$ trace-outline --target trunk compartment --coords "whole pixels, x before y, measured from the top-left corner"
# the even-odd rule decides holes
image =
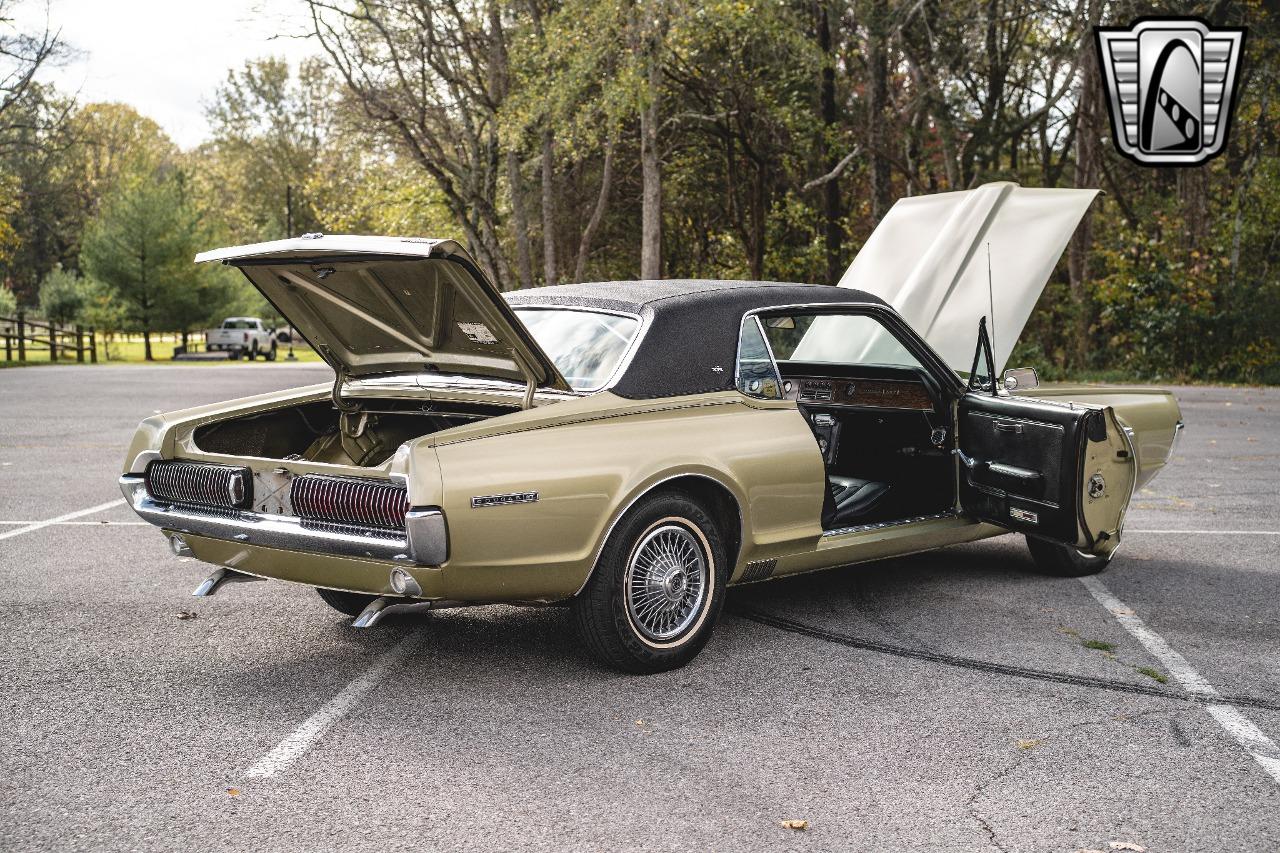
[[[195,428],[192,437],[197,450],[211,454],[373,468],[386,463],[405,442],[465,424],[519,411],[518,407],[465,402],[378,401],[378,405],[364,407],[356,414],[341,413],[328,400],[308,403],[206,423]]]

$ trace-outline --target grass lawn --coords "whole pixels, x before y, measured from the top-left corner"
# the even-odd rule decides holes
[[[100,336],[98,343],[98,363],[145,363],[145,347],[141,336],[117,336],[107,345]],[[177,335],[152,335],[153,364],[175,363],[180,364],[203,363],[211,364],[236,363],[231,361],[191,362],[173,362],[173,349],[182,341]],[[0,367],[15,367],[50,363],[48,349],[27,349],[25,362],[17,361],[16,345],[12,352],[12,361],[3,361],[4,352],[0,341]],[[322,362],[319,356],[305,344],[294,344],[294,352],[297,362]],[[58,364],[76,364],[75,350],[59,351]],[[277,358],[282,361],[286,359],[289,349],[288,344],[280,344]],[[191,341],[201,340],[200,336],[192,336]],[[89,358],[87,351],[84,359],[88,364]]]

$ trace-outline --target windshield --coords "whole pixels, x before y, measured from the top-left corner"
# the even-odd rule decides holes
[[[528,329],[538,345],[551,359],[560,373],[575,391],[597,391],[609,383],[634,339],[639,326],[638,319],[628,316],[589,311],[535,308],[516,309],[515,313]]]

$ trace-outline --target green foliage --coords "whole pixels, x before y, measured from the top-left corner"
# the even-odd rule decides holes
[[[286,234],[286,188],[293,187],[293,230],[451,237],[463,241],[501,288],[549,278],[629,279],[639,274],[645,203],[661,215],[661,275],[834,282],[894,199],[1006,179],[1028,186],[1091,186],[1105,190],[1031,317],[1010,364],[1037,366],[1043,377],[1280,382],[1280,44],[1275,11],[1257,0],[1211,5],[1197,1],[1178,12],[1251,28],[1230,143],[1220,157],[1197,169],[1136,167],[1113,150],[1105,110],[1091,68],[1093,23],[1122,23],[1151,10],[1130,2],[1082,5],[1068,0],[900,4],[727,0],[541,0],[439,5],[425,0],[343,4],[312,1],[324,57],[297,67],[266,57],[230,72],[207,106],[212,138],[194,151],[179,152],[152,121],[121,104],[76,105],[49,86],[31,85],[6,105],[0,127],[0,278],[28,305],[52,269],[86,273],[80,318],[101,328],[194,328],[232,312],[279,318],[233,268],[195,269],[190,256],[212,246],[281,238]]]
[[[39,304],[44,317],[49,321],[60,324],[71,324],[81,320],[90,300],[90,290],[85,281],[73,272],[57,266],[46,275],[40,286],[39,293]]]
[[[227,236],[232,242],[254,242],[287,237],[289,190],[292,186],[292,222],[294,235],[322,229],[313,196],[303,188],[318,168],[333,122],[333,88],[326,68],[318,59],[304,61],[295,73],[283,59],[266,58],[247,62],[239,71],[231,71],[206,110],[212,129],[212,140],[197,151],[192,163],[202,197],[217,201],[217,215]],[[359,149],[344,146],[342,154],[350,154]]]
[[[17,301],[16,297],[12,291],[7,285],[0,283],[0,317],[12,317],[16,314],[17,308]]]
[[[128,328],[146,332],[157,329],[191,329],[204,324],[220,313],[228,300],[226,280],[192,264],[193,255],[205,245],[206,237],[200,214],[189,197],[183,173],[169,167],[123,179],[103,201],[100,213],[89,226],[83,241],[82,261],[86,274],[108,286],[124,310]]]

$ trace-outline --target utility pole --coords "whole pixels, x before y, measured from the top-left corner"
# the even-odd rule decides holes
[[[294,230],[293,225],[293,198],[292,185],[286,185],[286,221],[287,237],[292,239]],[[289,330],[290,338],[288,352],[285,360],[293,361],[297,360],[294,352],[293,341],[294,329],[290,325]]]

